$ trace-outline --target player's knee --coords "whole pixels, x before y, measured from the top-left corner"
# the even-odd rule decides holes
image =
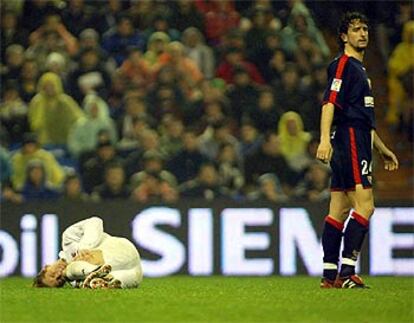
[[[364,206],[359,209],[361,210],[356,210],[356,212],[360,214],[364,217],[368,219],[373,215],[375,208],[373,205],[364,205]]]

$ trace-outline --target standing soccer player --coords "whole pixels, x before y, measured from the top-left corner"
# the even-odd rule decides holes
[[[339,27],[338,34],[339,41],[343,54],[334,60],[328,67],[328,84],[324,97],[321,118],[321,135],[316,157],[326,163],[330,162],[332,170],[331,189],[331,197],[329,209],[329,214],[326,218],[322,237],[324,270],[321,284],[321,288],[367,288],[361,278],[355,274],[355,266],[365,236],[368,230],[370,218],[374,211],[374,201],[372,189],[372,150],[374,146],[385,162],[385,169],[391,171],[398,169],[398,161],[394,153],[386,147],[376,132],[375,127],[374,99],[372,95],[371,83],[362,62],[369,38],[368,20],[363,14],[356,12],[345,13]],[[344,240],[344,248],[342,254],[342,263],[338,276],[338,265],[342,235]],[[343,234],[344,223],[348,216],[352,206],[353,210],[347,226]]]

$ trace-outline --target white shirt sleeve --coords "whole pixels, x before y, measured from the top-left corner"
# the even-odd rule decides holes
[[[77,280],[81,280],[85,279],[87,275],[98,268],[99,268],[99,265],[94,265],[89,263],[85,261],[72,261],[66,268],[66,276],[70,281]]]
[[[72,225],[65,230],[62,235],[62,250],[59,254],[59,257],[69,261],[75,256],[78,250],[87,249],[93,249],[99,245],[103,237],[103,222],[101,218],[96,217],[92,217],[85,220],[83,220]]]

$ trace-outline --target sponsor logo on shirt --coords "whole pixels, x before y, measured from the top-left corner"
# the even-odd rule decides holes
[[[374,107],[374,98],[371,96],[365,96],[364,99],[364,103],[365,107]]]
[[[332,91],[339,92],[341,88],[342,80],[340,79],[334,78],[332,82],[330,90]]]

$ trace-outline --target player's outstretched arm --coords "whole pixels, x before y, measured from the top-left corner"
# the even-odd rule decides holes
[[[328,163],[331,159],[333,151],[331,143],[330,135],[333,119],[335,106],[331,103],[326,103],[322,108],[321,120],[320,127],[321,132],[320,143],[317,150],[316,158],[326,163]]]
[[[394,153],[387,147],[386,146],[379,136],[376,131],[374,131],[373,136],[373,138],[374,146],[384,161],[384,168],[389,171],[393,171],[398,169],[399,165],[399,163],[398,159]]]

